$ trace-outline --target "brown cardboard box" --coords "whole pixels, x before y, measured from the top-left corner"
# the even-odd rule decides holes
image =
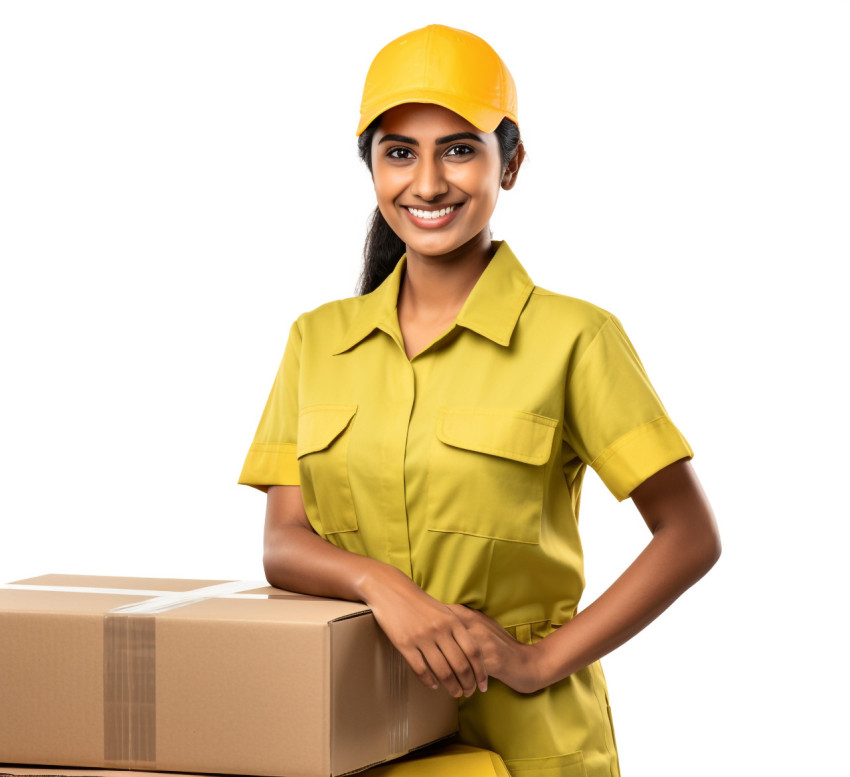
[[[449,735],[457,729],[457,702],[444,691],[424,688],[362,604],[290,593],[255,582],[49,575],[0,586],[0,763],[45,764],[125,769],[301,777],[335,777],[382,762]]]

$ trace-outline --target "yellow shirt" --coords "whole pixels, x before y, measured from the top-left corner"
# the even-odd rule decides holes
[[[436,599],[482,610],[527,644],[537,641],[574,617],[584,586],[583,558],[577,523],[582,480],[589,465],[619,501],[663,466],[694,455],[688,443],[669,418],[618,318],[594,304],[537,287],[505,242],[495,242],[496,251],[449,328],[410,360],[406,355],[396,309],[406,255],[378,288],[366,295],[329,302],[299,316],[292,324],[283,359],[238,482],[264,489],[271,484],[300,485],[308,518],[319,535],[341,548],[393,564]],[[512,772],[617,776],[618,768],[606,686],[599,661],[537,694],[521,695],[492,680],[488,691],[461,700],[461,739],[502,754]]]

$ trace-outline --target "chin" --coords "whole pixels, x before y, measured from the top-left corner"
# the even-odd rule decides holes
[[[436,231],[432,235],[412,234],[406,230],[407,234],[401,233],[401,238],[409,249],[426,256],[439,256],[454,252],[475,241],[482,230],[472,233],[456,234],[444,233]]]
[[[448,254],[458,249],[465,243],[462,242],[439,240],[417,240],[410,242],[406,242],[407,248],[425,256],[439,256]]]

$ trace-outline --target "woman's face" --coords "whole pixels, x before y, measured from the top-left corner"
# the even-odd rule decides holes
[[[489,221],[496,204],[502,179],[501,159],[498,140],[494,133],[483,133],[459,115],[441,106],[410,102],[393,108],[383,114],[371,146],[372,175],[379,208],[391,228],[406,244],[408,253],[433,257],[455,254],[460,250],[490,245]]]

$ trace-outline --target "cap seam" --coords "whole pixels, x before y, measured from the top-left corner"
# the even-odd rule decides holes
[[[429,25],[427,34],[426,47],[425,70],[422,76],[422,83],[429,83],[430,67],[430,62],[432,50],[432,41],[434,29],[432,25]]]
[[[500,76],[499,83],[499,99],[500,105],[504,106],[505,104],[504,88],[505,78],[504,69],[504,65],[500,58],[497,57],[497,63]]]

